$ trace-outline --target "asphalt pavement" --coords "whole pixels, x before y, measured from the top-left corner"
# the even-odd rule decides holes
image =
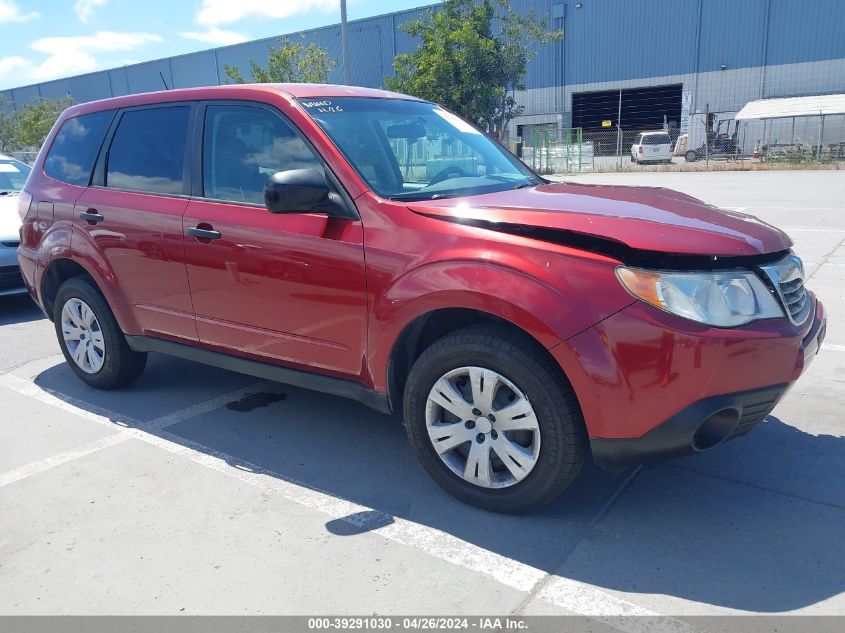
[[[753,214],[788,231],[806,263],[809,287],[825,302],[830,317],[826,343],[811,367],[766,421],[750,435],[700,455],[612,476],[590,465],[564,495],[543,511],[525,516],[496,515],[464,505],[443,493],[416,462],[399,421],[356,403],[152,354],[145,374],[127,389],[103,393],[85,387],[63,363],[53,328],[26,297],[0,299],[0,614],[581,614],[588,615],[845,614],[845,234],[845,173],[834,171],[789,172],[634,173],[580,175],[571,180],[671,187],[724,207]]]

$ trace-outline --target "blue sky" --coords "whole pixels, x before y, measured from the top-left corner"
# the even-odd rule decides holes
[[[0,89],[7,88],[236,43],[339,22],[339,0],[0,0]],[[349,20],[430,4],[435,0],[347,0]]]

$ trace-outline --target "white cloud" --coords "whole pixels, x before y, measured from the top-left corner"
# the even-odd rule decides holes
[[[75,5],[75,10],[80,21],[86,23],[93,14],[95,8],[104,4],[110,0],[78,0]]]
[[[39,81],[62,76],[73,75],[93,71],[100,65],[92,53],[124,51],[135,49],[145,44],[163,41],[160,36],[148,33],[125,33],[105,31],[100,31],[88,36],[50,37],[38,39],[30,43],[29,47],[33,50],[47,55],[46,59],[33,69],[31,74],[34,79]]]
[[[185,38],[216,45],[229,45],[244,42],[248,40],[248,36],[238,32],[220,29],[216,27],[211,27],[205,31],[195,32],[180,32],[179,35]]]
[[[0,75],[4,75],[20,68],[27,66],[27,60],[20,56],[14,55],[0,58]]]
[[[23,13],[14,1],[10,0],[0,0],[0,24],[14,22],[25,22],[40,17],[38,13],[36,12]]]
[[[148,43],[162,41],[161,37],[154,34],[139,32],[133,33],[105,31],[99,31],[92,35],[84,36],[50,37],[42,38],[32,41],[29,46],[32,50],[51,55],[62,54],[69,50],[77,50],[95,52],[106,52],[130,50]]]
[[[45,56],[40,62],[17,55],[0,59],[0,75],[6,84],[19,85],[30,82],[41,81],[93,71],[102,66],[94,54],[116,52],[133,50],[146,44],[163,41],[160,36],[148,33],[125,33],[101,31],[89,36],[51,37],[36,39],[28,45],[30,49]]]
[[[204,26],[213,26],[232,23],[251,16],[279,19],[313,11],[320,11],[326,13],[339,12],[339,3],[335,0],[300,0],[295,2],[290,0],[202,0],[202,4],[196,18],[197,23]]]

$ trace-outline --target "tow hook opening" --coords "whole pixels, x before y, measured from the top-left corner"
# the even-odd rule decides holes
[[[720,410],[709,417],[701,424],[693,437],[692,443],[693,447],[696,451],[704,451],[716,446],[730,437],[735,430],[738,424],[740,416],[739,411],[732,408]]]

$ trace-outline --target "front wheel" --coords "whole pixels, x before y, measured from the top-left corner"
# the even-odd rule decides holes
[[[120,328],[106,301],[95,285],[86,277],[73,277],[64,282],[59,289],[54,304],[54,323],[60,346],[67,363],[78,377],[89,386],[100,389],[111,389],[127,384],[139,376],[145,367],[147,355],[130,349]]]
[[[586,434],[579,406],[570,386],[544,350],[525,336],[497,326],[473,326],[448,335],[432,344],[415,363],[407,380],[404,398],[404,413],[409,439],[424,467],[442,488],[463,501],[490,510],[502,512],[519,512],[541,505],[557,497],[573,480],[582,466],[587,450]]]

